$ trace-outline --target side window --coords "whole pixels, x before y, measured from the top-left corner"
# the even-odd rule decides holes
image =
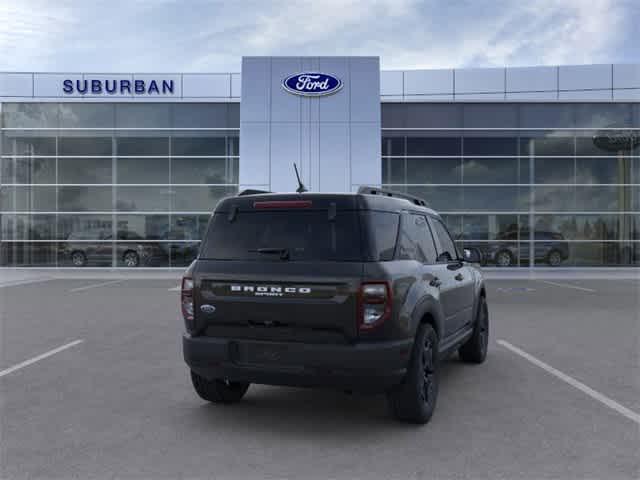
[[[396,258],[402,260],[415,260],[424,263],[431,263],[435,262],[436,254],[435,246],[426,220],[424,216],[415,214],[407,214],[402,217],[397,256]]]
[[[366,237],[365,245],[368,245],[370,261],[388,261],[393,259],[397,236],[398,232],[399,214],[395,213],[374,211],[362,211],[363,233]]]
[[[438,250],[438,257],[444,258],[448,261],[455,260],[458,256],[455,245],[448,232],[440,220],[436,219],[432,219],[431,223],[433,227],[435,235],[437,236],[440,244],[440,250]]]

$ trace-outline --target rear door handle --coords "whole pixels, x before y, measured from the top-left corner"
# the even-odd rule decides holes
[[[458,281],[462,281],[464,278],[462,274],[460,273],[459,273],[453,278]]]
[[[430,286],[436,287],[440,287],[440,286],[442,282],[437,278],[439,277],[434,277],[429,283]]]

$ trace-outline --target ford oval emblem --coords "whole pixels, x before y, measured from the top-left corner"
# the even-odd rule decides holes
[[[207,314],[211,314],[215,312],[216,310],[216,308],[212,305],[207,304],[203,304],[200,308],[203,313]]]
[[[282,83],[283,88],[290,93],[305,96],[321,96],[335,93],[343,87],[342,81],[338,78],[329,74],[317,72],[301,72],[285,78]]]

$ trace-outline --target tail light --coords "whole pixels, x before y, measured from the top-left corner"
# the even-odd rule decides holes
[[[377,327],[390,317],[391,313],[391,309],[392,299],[390,285],[386,282],[370,282],[361,284],[358,300],[358,327],[360,331],[366,331]]]
[[[182,277],[181,294],[181,309],[182,313],[186,326],[188,330],[192,330],[194,317],[193,285],[194,287],[193,279],[189,277]]]

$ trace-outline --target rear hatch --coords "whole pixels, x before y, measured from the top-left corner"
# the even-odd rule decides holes
[[[364,272],[359,219],[352,196],[307,195],[261,196],[239,197],[226,200],[213,215],[194,271],[196,324],[200,332],[210,336],[313,343],[345,343],[357,338],[356,314],[358,289]]]

